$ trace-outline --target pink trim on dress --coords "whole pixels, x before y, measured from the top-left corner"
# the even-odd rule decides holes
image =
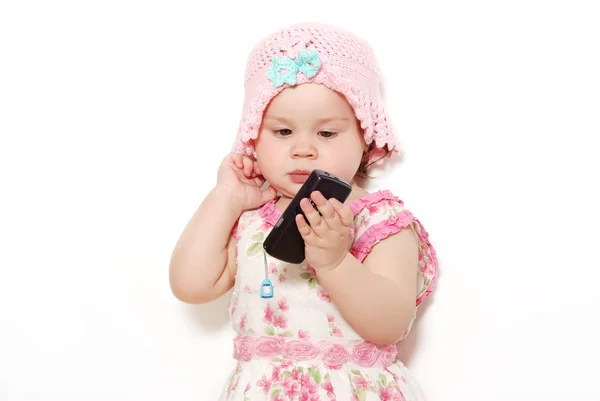
[[[401,201],[398,197],[394,196],[392,192],[388,190],[381,190],[366,195],[356,200],[349,204],[349,206],[355,217],[366,207],[383,200],[394,200],[398,202],[401,207],[405,204]]]
[[[277,208],[275,204],[277,199],[273,199],[264,204],[258,211],[260,217],[264,219],[267,223],[273,226],[275,225],[282,213]]]
[[[365,258],[371,250],[374,245],[383,239],[397,233],[402,229],[409,226],[414,220],[414,216],[408,211],[404,210],[398,214],[394,215],[387,219],[369,227],[355,242],[350,251],[360,262],[363,262]]]
[[[422,255],[420,255],[420,259],[426,257],[430,262],[421,265],[421,275],[425,278],[429,278],[429,283],[421,292],[418,296],[416,303],[417,306],[421,304],[424,299],[431,294],[433,286],[436,282],[439,263],[435,249],[429,240],[429,235],[418,219],[415,219],[417,234],[422,247]]]
[[[315,342],[305,339],[290,339],[266,336],[257,337],[245,335],[240,335],[234,338],[234,346],[233,357],[240,361],[248,361],[255,358],[273,358],[278,356],[299,361],[305,361],[318,359],[331,369],[338,369],[348,362],[363,367],[387,367],[396,362],[397,350],[395,345],[378,345],[365,341],[357,341],[341,343],[324,340]]]

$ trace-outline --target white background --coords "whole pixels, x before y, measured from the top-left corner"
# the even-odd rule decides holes
[[[402,352],[430,401],[539,400],[600,400],[598,306],[599,252],[598,137],[600,133],[600,15],[594,1],[396,2],[393,9],[382,2],[304,1],[228,2],[168,1],[2,1],[0,14],[0,400],[214,400],[231,368],[231,332],[227,325],[227,297],[205,306],[180,304],[169,291],[168,272],[169,255],[183,227],[215,181],[217,166],[232,144],[241,112],[243,71],[246,56],[255,41],[284,24],[306,21],[330,22],[351,29],[371,42],[382,65],[390,114],[404,144],[405,159],[372,185],[393,190],[424,223],[437,249],[442,268],[436,290]]]

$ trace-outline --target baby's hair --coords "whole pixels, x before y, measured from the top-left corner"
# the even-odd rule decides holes
[[[368,175],[368,171],[371,166],[388,157],[393,152],[389,150],[387,144],[383,148],[385,153],[378,158],[369,161],[368,156],[375,147],[375,143],[371,143],[366,151],[363,153],[363,157],[357,171],[356,176],[365,179],[372,178]]]

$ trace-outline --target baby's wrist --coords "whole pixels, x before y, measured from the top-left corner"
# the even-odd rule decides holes
[[[235,211],[241,214],[243,210],[242,202],[237,199],[237,195],[235,191],[221,184],[217,184],[213,189],[213,193],[218,200],[223,203],[228,205]]]
[[[331,272],[335,271],[342,263],[346,257],[348,253],[349,252],[347,252],[343,254],[343,256],[333,263],[319,267],[315,267],[315,271],[318,272],[324,273]]]

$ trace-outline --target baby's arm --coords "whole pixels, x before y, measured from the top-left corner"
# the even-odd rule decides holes
[[[371,251],[362,264],[349,252],[340,264],[333,269],[324,269],[317,271],[319,281],[328,293],[346,320],[358,334],[366,340],[379,344],[393,344],[402,338],[414,315],[416,306],[418,263],[418,241],[412,229],[407,227],[396,234],[380,241]]]
[[[207,196],[189,222],[180,237],[173,252],[170,264],[170,284],[173,294],[180,300],[187,303],[204,303],[214,300],[229,290],[233,285],[236,272],[236,257],[235,253],[236,241],[231,234],[232,228],[241,214],[241,210],[228,189],[217,186]]]

